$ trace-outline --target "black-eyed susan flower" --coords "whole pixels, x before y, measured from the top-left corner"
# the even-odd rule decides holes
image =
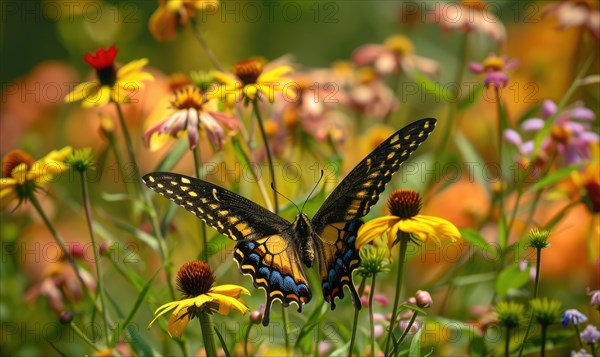
[[[158,0],[159,6],[151,16],[149,22],[149,29],[154,38],[158,41],[173,40],[177,30],[187,27],[190,22],[196,16],[197,12],[203,11],[210,12],[218,9],[219,1],[215,0]]]
[[[66,147],[60,150],[54,150],[41,159],[34,162],[30,155],[21,150],[15,150],[10,152],[3,158],[2,169],[3,178],[0,178],[0,207],[4,208],[16,200],[20,203],[32,197],[36,189],[47,183],[51,182],[60,174],[69,168],[65,162],[73,150],[71,147]]]
[[[180,337],[190,320],[202,314],[209,314],[213,312],[217,312],[223,315],[229,314],[233,309],[245,313],[249,310],[244,301],[239,297],[243,294],[250,295],[248,290],[240,286],[229,284],[217,286],[213,286],[215,281],[215,277],[208,264],[202,261],[190,261],[182,266],[177,275],[177,284],[179,289],[183,294],[183,299],[178,301],[174,301],[161,306],[155,312],[156,316],[149,325],[149,329],[157,319],[168,312],[174,310],[169,320],[167,328],[169,335],[173,337]]]
[[[296,95],[293,81],[285,76],[294,70],[290,65],[283,65],[265,64],[265,60],[258,58],[252,58],[234,64],[231,74],[218,71],[213,71],[213,76],[215,80],[223,84],[217,91],[216,96],[226,99],[228,101],[244,99],[246,102],[253,101],[266,97],[270,102],[274,101],[276,93],[281,93],[288,99],[295,99]]]
[[[461,236],[457,228],[450,222],[441,218],[430,216],[420,215],[419,212],[421,205],[419,194],[411,190],[395,190],[390,195],[388,202],[388,208],[391,215],[373,219],[360,227],[356,244],[357,248],[360,249],[377,238],[383,235],[387,236],[388,247],[391,248],[396,242],[397,236],[399,232],[408,233],[413,237],[423,242],[431,240],[440,245],[444,239],[454,242],[461,238]]]
[[[84,56],[84,60],[96,70],[97,79],[92,81],[88,81],[78,84],[65,98],[65,102],[74,102],[82,100],[82,106],[87,108],[106,104],[112,101],[119,103],[127,103],[130,99],[130,94],[135,91],[143,87],[143,81],[154,80],[152,74],[140,70],[149,62],[146,58],[135,60],[117,69],[114,62],[118,49],[114,45],[106,49],[102,48],[97,49],[94,55],[88,53]]]
[[[150,117],[149,121],[151,125],[145,132],[144,137],[147,145],[152,150],[156,150],[163,146],[169,138],[179,138],[183,132],[187,132],[190,149],[194,149],[198,144],[200,132],[204,132],[211,143],[217,150],[221,148],[226,139],[224,127],[231,131],[237,129],[239,123],[236,118],[228,114],[218,111],[218,104],[216,99],[207,99],[206,95],[193,85],[176,90],[170,102],[162,106],[158,106],[156,110]]]
[[[506,56],[498,56],[492,53],[481,63],[470,62],[469,66],[470,70],[476,74],[486,73],[484,81],[485,86],[488,87],[493,84],[497,88],[501,88],[506,86],[508,82],[508,78],[507,71],[511,70],[517,67],[520,62],[515,58],[510,59]]]

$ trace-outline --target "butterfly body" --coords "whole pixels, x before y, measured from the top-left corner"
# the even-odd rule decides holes
[[[259,205],[235,193],[206,181],[174,173],[156,172],[143,176],[146,185],[194,214],[221,233],[237,242],[233,254],[241,272],[252,277],[255,287],[265,289],[266,297],[263,325],[268,325],[271,305],[277,299],[286,307],[291,303],[297,304],[299,312],[312,297],[304,267],[310,268],[316,265],[320,273],[322,290],[325,301],[331,304],[331,309],[335,309],[335,299],[344,297],[344,286],[348,287],[355,309],[361,309],[360,299],[352,281],[352,273],[361,263],[355,244],[358,230],[362,224],[360,218],[366,215],[379,198],[392,176],[434,129],[437,120],[430,118],[416,121],[401,129],[384,141],[355,167],[330,194],[311,220],[304,212],[297,215],[294,221],[290,222]]]

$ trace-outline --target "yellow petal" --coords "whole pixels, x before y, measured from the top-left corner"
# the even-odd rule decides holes
[[[361,226],[358,232],[358,236],[356,242],[356,248],[360,249],[375,239],[379,237],[387,230],[394,225],[394,223],[398,221],[398,217],[392,216],[385,216],[378,218],[374,219],[366,223]]]
[[[11,176],[15,179],[17,184],[23,184],[27,178],[28,169],[27,164],[23,163],[22,163],[13,168],[13,169],[11,173]]]
[[[117,72],[117,79],[123,79],[132,74],[135,72],[137,72],[148,63],[148,59],[144,58],[132,61],[120,68]]]
[[[109,102],[111,98],[111,88],[108,86],[102,86],[96,93],[85,98],[82,102],[82,106],[85,108],[90,108],[96,106],[100,106],[105,104]]]
[[[66,95],[64,101],[68,103],[78,101],[84,98],[89,96],[92,92],[96,91],[100,85],[100,83],[96,81],[86,81],[88,82],[83,82],[76,86],[73,91],[72,91]]]
[[[257,78],[257,82],[263,82],[272,81],[278,79],[277,77],[281,77],[281,76],[291,72],[294,70],[291,66],[280,66],[271,70],[260,75],[258,79]]]
[[[235,84],[237,86],[241,86],[241,84],[235,77],[230,74],[218,71],[211,71],[212,76],[214,80],[222,83],[227,85],[231,85]]]
[[[220,314],[225,315],[229,314],[232,309],[235,309],[243,313],[245,313],[249,311],[248,307],[245,304],[243,300],[232,297],[219,294],[209,293],[207,294],[214,299],[214,301],[218,303],[218,310],[217,310]]]
[[[250,295],[250,292],[246,289],[240,286],[235,285],[231,284],[224,284],[226,285],[215,286],[211,288],[209,292],[212,293],[224,295],[232,297],[238,298],[241,294]]]
[[[180,338],[182,335],[190,320],[190,314],[180,315],[173,313],[169,319],[167,326],[167,331],[171,337],[176,337]]]

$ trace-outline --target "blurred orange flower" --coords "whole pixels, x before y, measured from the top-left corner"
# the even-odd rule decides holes
[[[159,0],[159,7],[152,15],[149,21],[149,29],[154,38],[158,41],[173,40],[178,29],[185,28],[188,24],[196,15],[196,11],[204,11],[209,12],[218,8],[219,4],[219,0]]]

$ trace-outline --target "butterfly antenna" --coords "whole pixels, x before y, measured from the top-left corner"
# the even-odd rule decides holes
[[[271,187],[275,193],[276,191],[276,193],[281,196],[287,200],[295,206],[299,213],[300,212],[301,212],[298,206],[290,199],[286,196],[284,195],[276,189],[273,182],[271,182]]]
[[[302,207],[300,211],[300,213],[302,213],[305,206],[308,201],[321,181],[324,175],[324,171],[322,170],[319,178],[317,182],[309,194]]]

